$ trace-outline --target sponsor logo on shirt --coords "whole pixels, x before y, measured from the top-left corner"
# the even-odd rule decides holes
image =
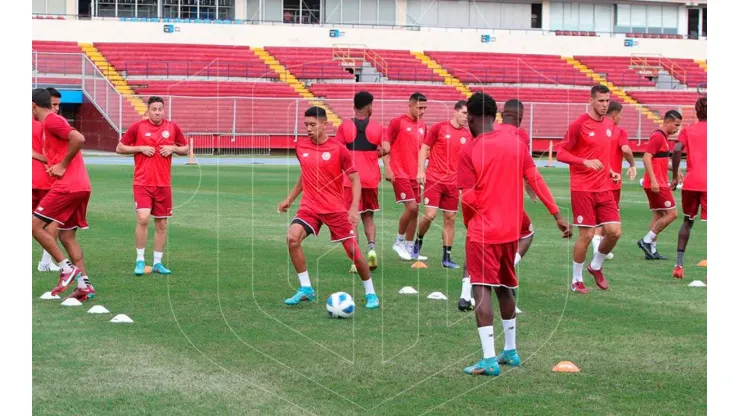
[[[445,134],[445,139],[450,139],[451,137],[451,135],[447,134],[446,136]]]
[[[151,132],[146,132],[145,135],[145,137],[151,137]]]
[[[594,137],[595,135],[595,131],[594,133],[593,131],[589,133],[589,137]]]
[[[309,153],[304,153],[303,152],[302,157],[308,157],[309,155]]]
[[[407,129],[407,132],[409,132],[411,131],[411,127],[407,127],[406,131]]]
[[[169,131],[165,130],[162,134],[162,137],[166,139],[170,137],[170,135]]]
[[[326,161],[330,160],[331,156],[332,155],[328,152],[324,152],[322,155],[322,159],[325,161]]]

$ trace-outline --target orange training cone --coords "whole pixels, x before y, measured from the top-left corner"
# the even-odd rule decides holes
[[[428,268],[428,267],[425,263],[421,261],[416,261],[418,262],[413,263],[411,267],[414,268]]]
[[[562,372],[573,373],[580,372],[580,369],[571,362],[569,361],[562,361],[553,367],[552,371],[555,372]]]
[[[698,263],[699,268],[700,267],[707,267],[707,260],[703,260]]]
[[[147,265],[144,270],[145,274],[149,274],[152,273],[152,267]]]

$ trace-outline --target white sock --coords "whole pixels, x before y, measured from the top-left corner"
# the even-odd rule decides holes
[[[487,359],[495,357],[494,339],[493,326],[478,327],[479,336],[481,341],[483,352],[483,358]]]
[[[403,234],[397,234],[397,236],[396,243],[399,244],[404,242],[405,235]]]
[[[159,252],[155,251],[153,253],[153,265],[155,265],[161,263],[163,255],[163,252]]]
[[[599,251],[598,251],[594,253],[594,255],[592,261],[590,265],[591,269],[596,270],[600,270],[606,257],[606,254],[604,254]]]
[[[651,244],[657,236],[652,230],[648,232],[643,239],[644,242],[648,244]]]
[[[52,258],[50,254],[45,250],[43,250],[43,251],[40,263],[41,265],[46,266],[50,265],[52,261]]]
[[[365,281],[362,281],[365,289],[366,295],[373,294],[375,294],[375,292],[372,280],[373,279],[369,279]]]
[[[80,289],[85,289],[87,286],[88,277],[85,275],[81,276],[77,279],[77,288]]]
[[[581,282],[583,282],[582,272],[583,270],[584,263],[579,263],[573,262],[573,274],[572,283]]]
[[[136,250],[137,254],[137,258],[136,261],[145,261],[145,248],[137,248]]]
[[[414,241],[405,241],[405,243],[407,250],[411,253],[413,251],[414,245]]]
[[[653,254],[657,252],[657,241],[654,240],[651,244],[651,253],[653,253]]]
[[[300,280],[301,287],[311,287],[309,276],[307,271],[300,273],[298,273],[299,282]]]
[[[58,264],[62,271],[66,273],[71,271],[73,266],[73,264],[68,260],[70,259],[65,258]]]
[[[598,252],[599,246],[601,241],[603,237],[599,235],[594,235],[593,239],[592,240],[592,245],[594,253]]]
[[[502,324],[504,332],[505,340],[505,345],[504,350],[516,350],[516,318],[508,320],[502,320]]]
[[[461,298],[465,299],[467,301],[471,301],[471,298],[472,286],[470,282],[470,279],[471,278],[467,277],[462,279],[462,287]]]
[[[520,262],[522,258],[520,254],[517,252],[515,256],[514,265],[516,266]]]

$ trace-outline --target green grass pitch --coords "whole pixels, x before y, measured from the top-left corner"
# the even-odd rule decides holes
[[[172,169],[175,216],[171,221],[164,263],[173,270],[173,275],[134,277],[134,218],[131,188],[131,166],[88,166],[94,190],[87,217],[92,228],[80,233],[90,276],[99,296],[75,309],[37,298],[56,284],[56,274],[35,272],[41,248],[33,244],[33,411],[40,415],[167,415],[196,414],[301,415],[312,414],[427,415],[494,414],[612,415],[706,414],[707,290],[687,287],[689,281],[706,278],[706,269],[694,266],[707,255],[706,224],[697,222],[686,255],[686,280],[676,282],[671,276],[679,220],[659,237],[659,250],[672,260],[648,263],[634,242],[646,233],[650,215],[644,195],[636,181],[625,185],[622,195],[623,236],[604,269],[611,286],[607,292],[599,291],[588,273],[584,276],[591,293],[585,297],[569,291],[572,242],[562,240],[543,204],[526,203],[536,229],[535,241],[518,269],[521,283],[517,343],[524,365],[494,378],[465,376],[462,369],[480,359],[481,353],[473,314],[457,312],[456,304],[460,291],[460,272],[441,269],[441,221],[436,222],[425,239],[424,254],[429,255],[429,269],[418,270],[399,260],[391,248],[401,210],[388,183],[381,184],[381,210],[377,217],[380,266],[373,276],[382,310],[364,310],[364,291],[341,247],[330,244],[326,228],[318,239],[308,238],[304,244],[312,281],[319,294],[318,302],[288,309],[282,302],[295,291],[297,280],[285,247],[285,230],[299,203],[287,214],[276,214],[276,206],[293,184],[299,168],[282,166],[177,166]],[[323,305],[329,293],[342,290],[354,295],[358,308],[353,320],[331,320]],[[541,169],[565,215],[569,215],[567,169]],[[459,217],[452,258],[463,263],[464,230]],[[578,374],[552,373],[551,369],[560,360],[570,360],[582,369]],[[135,324],[112,324],[107,321],[120,312],[131,316]],[[109,308],[111,315],[92,315],[84,312],[96,303]],[[500,321],[496,310],[496,350],[503,346]],[[420,297],[397,294],[407,284],[420,291]],[[448,302],[425,299],[434,290],[448,295]],[[145,257],[151,265],[151,239]],[[367,243],[361,230],[363,251]]]

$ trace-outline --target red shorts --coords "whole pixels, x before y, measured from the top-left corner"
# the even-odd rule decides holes
[[[435,183],[424,188],[424,203],[427,207],[436,208],[448,212],[457,212],[459,205],[459,190],[455,184],[449,184]]]
[[[520,239],[530,238],[534,233],[534,228],[529,217],[527,213],[523,211],[522,216],[522,221],[520,231]]]
[[[36,208],[45,195],[49,192],[49,189],[32,189],[32,212]]]
[[[172,216],[172,194],[171,187],[164,187],[150,186],[134,185],[133,188],[134,201],[136,210],[145,209],[149,209],[151,217],[160,218],[168,218]]]
[[[621,188],[617,189],[612,190],[613,197],[617,206],[618,210],[619,208],[619,207],[621,196]]]
[[[692,221],[695,219],[701,206],[701,221],[707,221],[707,192],[698,191],[682,190],[682,208],[685,216],[689,217]]]
[[[648,200],[650,209],[655,211],[656,210],[667,210],[676,208],[676,204],[672,192],[669,188],[661,188],[657,194],[650,189],[644,189]]]
[[[619,211],[611,190],[598,192],[580,191],[571,191],[571,201],[575,225],[581,227],[595,227],[607,223],[620,223]]]
[[[420,204],[421,198],[418,182],[417,181],[404,178],[396,178],[393,183],[393,187],[397,203],[414,201]]]
[[[86,220],[86,211],[91,193],[90,191],[64,192],[59,190],[51,189],[45,195],[34,210],[34,215],[49,222],[53,221],[59,224],[58,230],[70,230],[79,228],[84,229],[88,228],[88,224]]]
[[[379,211],[378,194],[378,188],[361,188],[361,192],[359,204],[359,213]],[[344,187],[344,196],[345,204],[347,211],[351,207],[352,199],[352,191],[351,187]]]
[[[514,263],[518,245],[517,241],[501,244],[486,244],[466,240],[466,262],[471,284],[475,285],[498,286],[506,287],[510,289],[514,289],[518,287],[518,281],[515,270]]]
[[[326,224],[329,229],[332,242],[337,242],[355,237],[354,228],[349,219],[347,212],[343,212],[319,214],[300,207],[291,224],[297,223],[302,225],[308,234],[312,234],[318,237],[322,224]]]

